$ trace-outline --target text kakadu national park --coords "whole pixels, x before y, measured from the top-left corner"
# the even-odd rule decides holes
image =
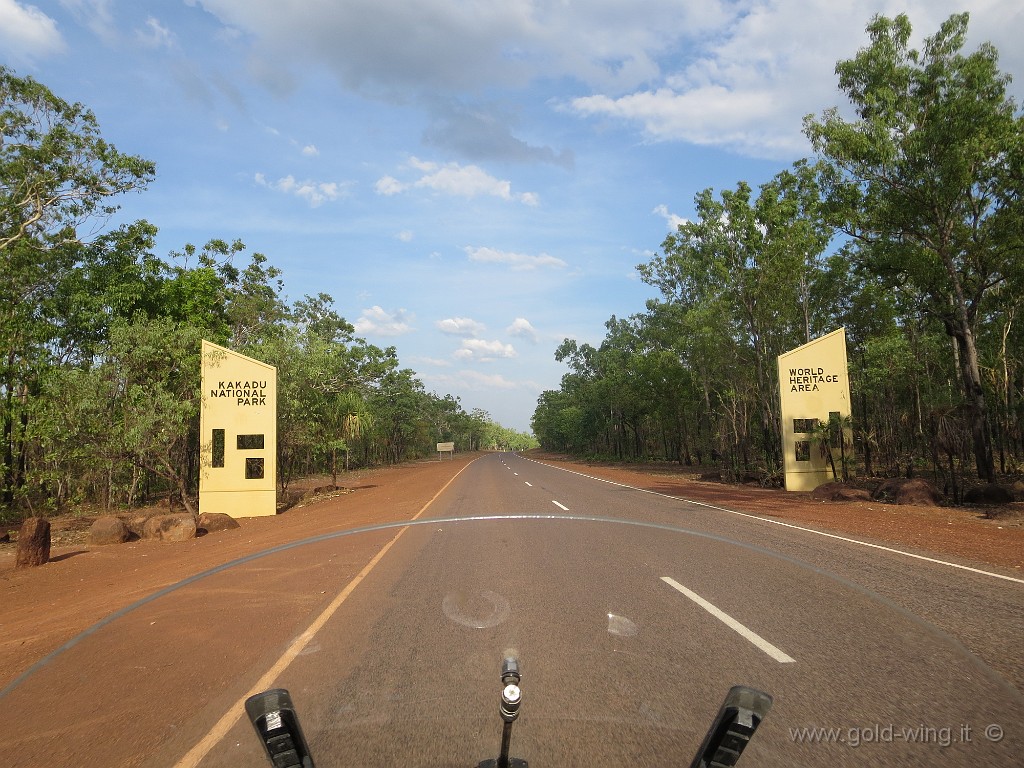
[[[210,398],[237,398],[237,406],[266,406],[266,389],[269,381],[254,381],[219,381],[216,387],[210,390]]]
[[[819,384],[839,383],[839,374],[825,374],[825,369],[819,368],[789,368],[791,392],[811,392],[819,390]]]

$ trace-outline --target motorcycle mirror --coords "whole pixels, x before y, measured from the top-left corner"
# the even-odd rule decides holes
[[[730,689],[690,768],[730,768],[735,765],[756,730],[772,705],[772,697],[767,693],[744,686],[735,686]]]
[[[285,689],[272,689],[247,698],[245,705],[245,709],[250,721],[254,727],[274,768],[315,768],[307,743],[301,729],[289,692]]]

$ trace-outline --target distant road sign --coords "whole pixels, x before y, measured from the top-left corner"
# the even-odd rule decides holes
[[[437,443],[437,452],[454,452],[455,446],[454,442],[446,442],[444,443]]]

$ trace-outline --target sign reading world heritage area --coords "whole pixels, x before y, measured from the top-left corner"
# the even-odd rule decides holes
[[[782,428],[782,443],[786,489],[790,491],[811,490],[821,484],[834,479],[831,468],[814,433],[818,424],[828,422],[832,414],[848,418],[851,413],[845,334],[845,329],[841,328],[778,357],[778,366]]]
[[[236,517],[276,515],[276,368],[204,340],[202,344],[202,392],[200,452],[201,458],[200,489],[200,511],[205,512],[221,512]]]

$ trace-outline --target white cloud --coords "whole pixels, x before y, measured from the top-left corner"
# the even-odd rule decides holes
[[[114,43],[118,37],[112,7],[113,0],[60,0],[62,6],[70,12],[78,22],[84,25],[105,42]]]
[[[402,230],[395,235],[396,238],[402,242],[411,242],[414,238],[414,233],[410,230]]]
[[[539,267],[563,268],[567,266],[566,262],[558,258],[544,253],[533,255],[502,251],[486,247],[472,247],[466,246],[464,250],[471,261],[485,263],[494,263],[507,264],[517,271],[535,269]]]
[[[0,0],[0,47],[13,59],[33,59],[63,53],[67,47],[55,20],[34,6],[21,4],[13,0]]]
[[[411,357],[409,361],[415,365],[424,365],[432,367],[439,367],[446,368],[451,366],[451,362],[445,359],[441,359],[422,356]]]
[[[435,120],[425,136],[427,145],[456,149],[475,159],[506,158],[569,163],[571,158],[514,135],[500,109],[480,109],[465,95],[528,87],[533,81],[576,83],[578,97],[565,105],[577,114],[636,124],[652,141],[681,141],[724,148],[754,156],[791,159],[808,151],[801,132],[801,117],[840,101],[834,70],[837,59],[850,57],[867,42],[864,27],[873,14],[907,12],[920,36],[933,33],[949,14],[966,9],[973,13],[969,45],[992,39],[1001,52],[1004,71],[1018,73],[1012,92],[1022,94],[1024,49],[1020,44],[1022,18],[1020,0],[782,0],[709,0],[684,4],[676,0],[589,0],[585,2],[518,1],[489,3],[446,0],[347,0],[343,3],[283,3],[278,0],[201,0],[200,6],[229,29],[241,31],[236,44],[250,46],[252,72],[276,94],[299,88],[304,73],[328,71],[346,88],[400,104],[432,104]],[[63,0],[68,5],[105,8],[110,0]]]
[[[390,176],[384,176],[375,183],[375,191],[379,194],[389,196],[401,193],[407,187],[396,179]]]
[[[482,391],[526,389],[539,391],[540,387],[535,382],[518,382],[510,380],[500,374],[489,374],[478,371],[465,369],[453,374],[440,374],[427,377],[432,384],[457,390]]]
[[[470,336],[476,336],[483,332],[486,328],[484,324],[470,318],[455,317],[441,320],[436,323],[436,327],[444,333],[451,335]]]
[[[539,336],[536,330],[528,320],[520,317],[515,319],[511,325],[506,328],[506,332],[511,336],[523,338],[533,344],[538,344]]]
[[[389,313],[378,305],[362,310],[361,316],[355,321],[354,326],[356,333],[360,335],[397,336],[405,334],[414,330],[411,324],[415,317],[405,309],[399,309]]]
[[[281,178],[276,181],[270,181],[261,173],[255,173],[254,179],[258,185],[287,194],[293,195],[305,200],[312,207],[317,207],[328,201],[334,201],[345,195],[349,185],[336,182],[318,182],[310,180],[299,181],[290,175]]]
[[[678,227],[688,223],[687,219],[670,212],[666,205],[660,204],[651,212],[660,216],[666,220],[669,228],[672,232],[676,232]]]
[[[316,146],[312,144],[308,144],[303,147],[301,151],[301,155],[308,157],[315,157],[320,155],[319,150]]]
[[[509,359],[517,357],[518,353],[511,344],[506,344],[498,340],[487,341],[480,339],[463,339],[460,348],[453,353],[454,357],[467,361],[489,362],[499,358]]]
[[[482,195],[493,196],[509,201],[517,201],[529,206],[536,206],[539,202],[538,196],[532,192],[513,194],[511,181],[497,179],[476,165],[463,165],[453,162],[442,164],[420,160],[412,156],[408,164],[409,168],[421,172],[422,176],[414,181],[403,182],[392,176],[384,176],[375,183],[375,190],[380,194],[388,196],[414,189],[426,189],[445,194],[469,198]]]
[[[176,45],[173,33],[157,19],[151,16],[146,19],[145,28],[136,30],[135,34],[137,40],[145,46],[151,48],[165,48],[172,49]]]
[[[651,141],[683,141],[699,145],[720,146],[749,156],[792,159],[810,150],[801,130],[803,116],[847,101],[837,88],[835,64],[868,43],[865,26],[875,12],[890,16],[906,11],[915,28],[916,46],[952,13],[962,10],[963,0],[885,0],[839,4],[829,0],[752,0],[724,7],[720,22],[704,44],[692,48],[688,55],[664,62],[663,71],[642,87],[625,93],[599,92],[573,99],[570,107],[582,116],[611,118],[638,124]],[[1016,0],[984,0],[986,18],[1022,18]]]

